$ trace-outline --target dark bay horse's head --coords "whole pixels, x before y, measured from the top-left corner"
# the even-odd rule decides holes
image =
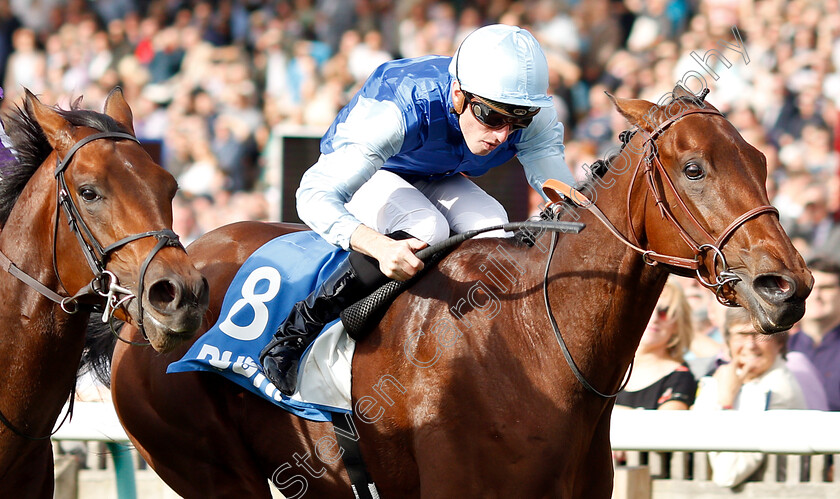
[[[104,254],[93,251],[94,261],[99,257],[106,273],[110,272],[123,290],[116,292],[114,301],[125,298],[114,315],[141,327],[156,351],[168,351],[192,335],[200,325],[208,305],[209,297],[207,281],[197,270],[172,231],[172,201],[178,187],[173,176],[156,163],[134,138],[132,113],[120,89],[114,89],[106,100],[103,114],[78,109],[60,110],[44,105],[28,91],[23,112],[31,124],[37,124],[53,150],[41,168],[39,175],[48,175],[53,190],[62,188],[57,159],[67,160],[63,175],[70,201],[59,217],[56,240],[53,244],[58,277],[67,291],[72,294],[89,283],[96,272],[67,222],[73,209],[79,225],[87,225],[78,231],[89,246],[105,248]],[[115,279],[106,276],[99,284],[104,289]],[[91,136],[105,132],[105,136],[92,140]],[[22,195],[18,202],[27,202]]]
[[[644,200],[644,213],[634,213],[632,218],[644,224],[644,233],[638,235],[646,240],[648,248],[656,252],[700,261],[700,268],[691,272],[709,284],[724,284],[716,287],[720,301],[741,305],[749,311],[758,330],[767,334],[787,330],[803,316],[813,279],[803,260],[780,225],[776,211],[770,206],[765,185],[767,175],[765,155],[744,140],[738,131],[712,105],[677,86],[669,102],[660,106],[644,100],[612,98],[618,110],[638,131],[626,149],[638,164],[632,196]]]

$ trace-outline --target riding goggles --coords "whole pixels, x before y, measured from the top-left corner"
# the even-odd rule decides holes
[[[525,107],[509,105],[488,100],[465,92],[471,112],[480,123],[491,129],[500,129],[509,124],[512,130],[523,129],[530,125],[533,118],[539,111],[540,107]]]

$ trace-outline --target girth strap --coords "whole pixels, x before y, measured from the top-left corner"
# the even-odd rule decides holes
[[[374,482],[369,477],[358,443],[358,435],[355,440],[349,435],[357,435],[349,420],[353,416],[342,413],[332,413],[332,421],[337,442],[343,451],[341,456],[351,481],[351,485],[356,499],[379,499],[379,494]]]

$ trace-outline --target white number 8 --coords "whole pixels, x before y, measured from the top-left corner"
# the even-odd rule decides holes
[[[264,304],[273,299],[279,291],[281,282],[281,275],[277,269],[268,266],[264,266],[254,270],[246,279],[241,290],[243,298],[235,302],[226,318],[219,326],[221,331],[232,338],[244,341],[249,341],[259,338],[264,331],[268,321],[268,309]],[[232,319],[245,305],[250,305],[254,313],[254,317],[250,324],[242,326],[235,324]],[[256,285],[263,280],[268,281],[269,285],[267,290],[259,294],[255,293]]]

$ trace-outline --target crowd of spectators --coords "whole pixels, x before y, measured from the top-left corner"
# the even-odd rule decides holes
[[[294,126],[321,133],[373,69],[388,59],[434,54],[451,55],[462,39],[476,27],[497,21],[529,28],[543,45],[551,68],[551,91],[566,131],[566,161],[582,178],[583,168],[616,147],[616,134],[627,126],[605,97],[605,89],[619,96],[658,100],[680,82],[700,90],[684,77],[693,70],[703,75],[711,92],[707,99],[725,113],[747,140],[767,155],[768,189],[785,227],[805,254],[815,247],[840,247],[837,129],[840,88],[840,8],[838,0],[533,0],[387,1],[377,0],[112,0],[92,2],[81,0],[0,0],[0,78],[6,93],[5,108],[18,101],[25,86],[48,102],[67,106],[74,97],[83,96],[83,106],[99,110],[107,92],[120,84],[135,113],[136,129],[141,139],[162,141],[162,164],[180,180],[187,240],[221,224],[246,218],[277,219],[280,169],[275,137]]]

